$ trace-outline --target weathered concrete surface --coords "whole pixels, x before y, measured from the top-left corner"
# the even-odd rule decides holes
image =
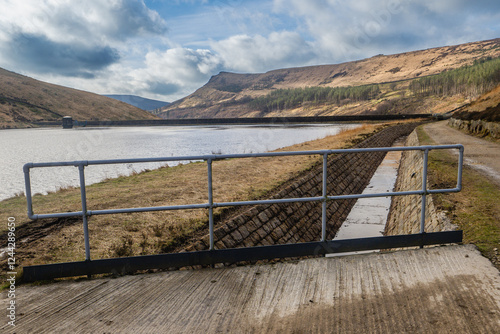
[[[178,271],[76,282],[67,282],[38,286],[21,286],[16,290],[17,326],[10,330],[5,316],[1,322],[0,332],[35,333],[315,333],[500,333],[500,274],[472,245],[462,245],[330,258],[308,259],[302,261],[229,268]],[[4,292],[0,306],[5,311],[8,302]]]
[[[344,222],[337,232],[333,240],[372,237],[382,236],[384,232],[391,203],[391,197],[378,197],[376,198],[364,198],[358,199]],[[399,163],[402,151],[393,151],[387,153],[383,160],[375,172],[368,185],[362,193],[381,193],[393,191],[394,185],[396,180]],[[339,253],[329,254],[326,256],[343,256],[347,255],[377,252],[380,250],[372,250],[368,251],[360,251],[345,253]],[[404,136],[395,142],[392,147],[404,146]]]
[[[356,203],[335,236],[334,240],[339,239],[345,239],[382,236],[383,235],[388,213],[391,203],[391,197],[378,197],[376,198],[362,198],[357,200]],[[393,151],[387,153],[384,159],[375,172],[368,185],[363,192],[363,194],[391,192],[393,190],[396,179],[399,163],[401,156],[401,151]],[[396,147],[404,146],[404,139],[402,137],[391,146]]]

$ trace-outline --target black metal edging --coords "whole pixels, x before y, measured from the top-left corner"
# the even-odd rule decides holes
[[[430,233],[364,238],[290,244],[213,250],[128,257],[42,265],[27,266],[23,268],[24,272],[23,281],[28,282],[57,278],[110,273],[115,274],[125,274],[140,270],[155,269],[165,269],[199,265],[210,265],[218,263],[234,263],[244,261],[253,261],[295,257],[323,255],[333,253],[421,246],[462,242],[462,231],[447,231]]]

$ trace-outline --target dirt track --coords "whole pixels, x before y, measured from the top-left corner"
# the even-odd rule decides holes
[[[464,157],[464,164],[475,169],[490,179],[494,183],[500,187],[500,144],[495,143],[472,136],[447,126],[447,121],[442,121],[423,126],[425,131],[437,144],[461,144],[465,146]]]

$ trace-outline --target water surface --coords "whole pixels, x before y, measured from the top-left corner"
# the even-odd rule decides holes
[[[226,126],[181,126],[135,127],[85,128],[64,129],[52,128],[0,130],[0,201],[24,192],[24,176],[22,170],[24,164],[30,162],[43,162],[85,160],[182,156],[196,155],[264,152],[323,137],[337,134],[342,129],[358,127],[354,124],[330,124],[326,125],[292,125],[240,126],[236,125]],[[63,168],[42,168],[32,169],[32,185],[33,193],[45,193],[69,186],[79,185],[78,169],[74,167]],[[92,184],[110,178],[159,167],[165,164],[157,163],[131,164],[96,166],[85,168],[86,184]]]

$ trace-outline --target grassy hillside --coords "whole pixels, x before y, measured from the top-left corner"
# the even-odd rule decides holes
[[[481,120],[487,122],[500,122],[500,85],[499,85],[493,89],[480,97],[475,101],[470,104],[466,105],[453,113],[453,118],[468,121],[477,120]],[[483,132],[479,131],[476,135],[487,136],[488,132]],[[491,138],[489,139],[495,140],[495,138]]]
[[[417,94],[415,85],[411,86],[413,79],[429,78],[441,73],[472,65],[476,62],[500,57],[500,39],[430,49],[386,56],[379,55],[363,60],[339,64],[282,69],[260,74],[239,74],[223,72],[211,78],[209,82],[192,94],[167,106],[160,115],[165,118],[232,117],[256,117],[335,115],[374,113],[426,113],[443,112],[454,109],[476,97],[469,91],[464,92],[451,90],[445,94],[427,94],[423,99],[421,93]],[[362,99],[338,94],[334,103],[330,100],[320,98],[303,100],[298,99],[293,103],[285,105],[271,101],[270,106],[262,107],[262,99],[273,98],[272,94],[315,88],[326,90],[338,87],[354,87],[371,85],[368,95]]]
[[[9,128],[30,127],[32,121],[51,121],[58,120],[67,115],[79,120],[112,120],[153,119],[157,117],[145,111],[117,100],[91,93],[60,86],[43,82],[5,70],[0,68],[0,129]]]

